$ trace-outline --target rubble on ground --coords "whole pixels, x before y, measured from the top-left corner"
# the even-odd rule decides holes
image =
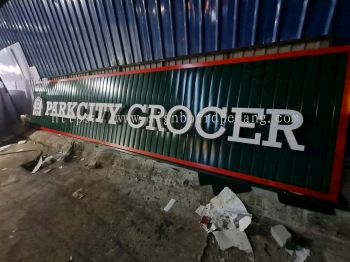
[[[42,157],[40,157],[39,160],[34,168],[32,172],[32,174],[34,174],[41,168],[43,161]]]
[[[288,231],[283,225],[277,225],[272,227],[271,228],[271,234],[273,238],[274,238],[276,242],[280,247],[284,247],[289,240],[290,240],[292,236]]]
[[[294,250],[286,249],[286,252],[294,258],[294,262],[304,262],[310,255],[310,250],[299,246],[297,246]]]
[[[244,205],[237,195],[232,192],[228,187],[225,187],[216,197],[212,198],[206,206],[200,206],[195,212],[202,217],[201,223],[204,229],[209,233],[213,232],[214,235],[221,249],[224,250],[233,246],[234,246],[248,253],[252,253],[252,249],[245,232],[244,232],[251,222],[252,216],[246,209]]]
[[[74,198],[81,199],[85,197],[86,195],[86,194],[83,190],[83,188],[81,188],[77,189],[74,193],[73,191],[72,196]]]
[[[169,212],[171,208],[172,208],[176,201],[176,200],[172,198],[173,199],[170,199],[166,206],[162,209],[164,210],[162,211]]]

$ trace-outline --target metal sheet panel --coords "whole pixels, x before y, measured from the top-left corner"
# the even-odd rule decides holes
[[[207,52],[218,52],[235,48],[241,48],[292,40],[303,40],[328,36],[333,38],[335,44],[350,44],[348,29],[350,25],[350,17],[347,12],[350,8],[350,1],[340,0],[201,0],[98,0],[94,1],[78,0],[30,0],[9,0],[0,7],[0,49],[16,42],[21,44],[31,65],[37,67],[41,77],[52,77],[60,75],[77,73],[109,67],[188,55],[195,55]]]
[[[36,90],[36,95],[47,101],[118,103],[123,104],[123,110],[120,115],[126,114],[132,104],[162,104],[167,110],[176,105],[185,105],[196,115],[202,109],[209,106],[235,108],[262,108],[289,109],[302,112],[304,120],[302,126],[294,131],[296,139],[300,144],[305,145],[305,151],[292,151],[282,131],[276,139],[283,144],[281,148],[227,141],[227,137],[233,133],[233,124],[228,122],[223,123],[226,130],[224,135],[216,139],[205,139],[194,129],[180,136],[170,132],[151,131],[144,128],[134,129],[125,121],[116,124],[85,122],[77,124],[69,121],[53,123],[50,117],[33,117],[33,123],[59,131],[80,136],[131,151],[148,155],[188,166],[261,184],[328,200],[336,201],[338,194],[349,112],[349,82],[344,90],[346,72],[348,65],[349,48],[316,50],[257,57],[251,57],[188,65],[105,74],[67,79],[40,84]],[[257,131],[265,141],[269,135],[270,120],[267,116],[265,124],[261,122],[255,125],[255,129],[244,128],[239,132],[240,137],[252,138]],[[220,121],[208,121],[203,124],[204,131],[212,134],[221,126]],[[179,122],[176,127],[181,128]]]

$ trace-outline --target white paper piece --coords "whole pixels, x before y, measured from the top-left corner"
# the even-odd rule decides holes
[[[175,203],[177,201],[174,199],[170,199],[170,200],[164,208],[163,210],[166,212],[168,212],[172,207]]]
[[[34,169],[33,168],[32,174],[35,174],[40,168],[43,162],[42,158],[41,156],[37,164]]]
[[[253,253],[252,248],[250,243],[245,232],[242,232],[236,229],[231,229],[227,230],[219,231],[214,231],[213,233],[216,239],[221,250],[225,250],[231,247],[236,247],[240,250],[244,251],[247,253]]]
[[[215,225],[219,230],[225,230],[233,228],[234,229],[239,228],[242,232],[248,227],[251,222],[252,216],[253,215],[249,214],[241,200],[226,186],[217,196],[211,199],[210,203],[205,206],[199,206],[195,212],[199,215],[208,217],[211,219],[211,223]]]

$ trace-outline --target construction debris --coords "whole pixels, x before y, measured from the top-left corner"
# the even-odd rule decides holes
[[[288,241],[290,240],[292,236],[291,235],[286,228],[282,225],[277,225],[273,227],[272,226],[270,231],[272,236],[280,247],[284,247],[287,242]]]
[[[43,172],[44,173],[46,174],[52,171],[54,169],[48,169]]]
[[[85,194],[82,188],[79,188],[79,189],[74,192],[73,191],[72,197],[74,198],[81,199],[85,197],[86,196],[86,192]]]
[[[247,253],[253,253],[253,251],[250,243],[245,232],[242,232],[236,229],[232,229],[221,231],[214,231],[213,233],[216,239],[221,250],[225,250],[231,247],[237,247],[238,249],[243,251]]]
[[[296,257],[295,262],[301,262],[305,261],[308,256],[310,256],[310,250],[308,249],[302,248],[299,250],[295,250],[295,253]]]
[[[41,156],[38,162],[34,168],[32,172],[32,174],[35,174],[40,168],[43,162],[43,160]]]
[[[241,200],[226,186],[220,193],[220,194],[210,200],[210,202],[205,206],[200,206],[196,211],[197,214],[203,217],[204,216],[210,218],[211,224],[214,224],[217,229],[222,230],[234,228],[243,231],[248,227],[251,222],[252,215],[249,214]]]
[[[286,250],[290,255],[295,257],[295,258],[294,262],[304,262],[310,255],[310,250],[299,246],[297,246],[295,250],[286,249]]]
[[[55,162],[56,160],[54,156],[49,156],[47,157],[46,157],[42,164],[43,168],[45,166],[47,166]]]
[[[17,144],[22,145],[20,144],[24,144],[28,141],[26,140],[20,140],[20,142],[19,140]]]
[[[174,199],[170,199],[170,200],[164,208],[163,210],[166,212],[170,212],[169,211],[175,203],[177,201]]]
[[[252,215],[248,212],[240,199],[226,186],[216,197],[212,198],[206,206],[199,206],[195,212],[202,217],[201,222],[203,228],[209,233],[213,233],[222,251],[233,246],[248,253],[253,252],[249,241],[244,231],[251,223]]]
[[[0,152],[10,147],[12,145],[10,144],[8,145],[7,145],[0,147]]]

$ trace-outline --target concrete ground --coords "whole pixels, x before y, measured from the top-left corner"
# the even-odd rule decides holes
[[[246,231],[253,248],[254,254],[247,254],[233,247],[225,251],[220,251],[215,239],[201,228],[199,215],[193,213],[199,205],[208,203],[213,196],[211,186],[200,186],[196,172],[136,155],[77,141],[74,142],[74,150],[70,150],[73,140],[63,137],[36,131],[25,145],[14,145],[0,153],[0,261],[105,261],[294,261],[294,257],[290,256],[284,249],[279,247],[270,235],[270,226],[283,222],[293,234],[295,242],[311,250],[311,257],[306,261],[350,261],[350,227],[349,216],[345,213],[330,216],[281,205],[269,192],[256,190],[239,195],[249,211],[253,214],[253,221]],[[66,152],[65,161],[57,161],[44,167],[34,174],[30,172],[38,159],[37,152],[47,155]],[[171,198],[178,200],[169,212],[161,211]],[[20,154],[29,161],[31,156],[34,161],[31,165],[22,166]],[[82,198],[74,197],[74,192],[81,188]],[[1,155],[10,152],[17,153]]]

